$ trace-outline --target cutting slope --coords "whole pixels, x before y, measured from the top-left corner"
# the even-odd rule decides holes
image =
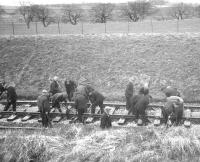
[[[159,99],[163,98],[163,94],[159,91],[162,85],[175,85],[188,100],[200,100],[200,73],[199,69],[200,55],[200,34],[129,34],[131,35],[122,34],[107,35],[89,35],[37,36],[0,37],[0,77],[4,78],[8,81],[13,81],[17,82],[17,90],[20,95],[25,96],[37,96],[40,91],[44,88],[48,89],[49,83],[48,78],[57,75],[62,81],[67,77],[77,80],[82,76],[89,79],[99,91],[103,92],[106,97],[111,100],[115,99],[122,100],[124,94],[124,90],[129,77],[135,76],[135,86],[137,91],[139,80],[146,76],[151,76],[151,92],[152,96]]]

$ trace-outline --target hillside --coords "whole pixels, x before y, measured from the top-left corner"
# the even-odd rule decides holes
[[[107,100],[123,100],[124,90],[129,77],[134,76],[136,90],[140,79],[144,76],[151,76],[151,84],[150,91],[153,97],[159,99],[165,97],[159,90],[164,85],[172,85],[177,87],[181,92],[183,96],[192,101],[200,99],[200,72],[199,68],[200,54],[200,34],[131,34],[129,35],[117,34],[109,35],[79,35],[47,36],[43,35],[39,36],[19,36],[11,37],[5,36],[0,37],[0,77],[8,81],[15,81],[17,84],[17,91],[19,95],[36,97],[43,88],[48,88],[49,84],[48,78],[57,75],[63,81],[67,76],[77,81],[82,76],[87,78],[93,83],[95,87],[107,97]]]

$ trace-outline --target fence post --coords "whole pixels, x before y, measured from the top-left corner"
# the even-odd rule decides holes
[[[58,20],[58,32],[60,35],[60,22],[59,24],[60,20]]]
[[[83,35],[84,30],[83,32],[83,22],[81,22],[81,32]]]
[[[177,19],[177,32],[179,32],[179,19]]]
[[[105,25],[105,34],[107,32],[106,29],[106,22],[104,23]]]
[[[38,33],[37,22],[35,22],[35,24],[36,36]]]
[[[153,34],[153,23],[151,18],[151,31]]]
[[[12,21],[12,30],[14,36],[15,34],[14,23]]]

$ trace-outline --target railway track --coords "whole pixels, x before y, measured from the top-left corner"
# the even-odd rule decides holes
[[[113,106],[117,108],[121,107],[125,107],[126,105],[125,103],[121,102],[104,102],[104,105],[107,106]],[[22,105],[29,104],[31,106],[37,106],[37,101],[35,100],[28,100],[24,101],[19,101],[18,100],[17,105]],[[199,109],[200,111],[200,103],[195,103],[195,105],[190,103],[184,103],[184,106],[187,110],[187,108],[190,109]],[[164,102],[154,102],[154,103],[149,105],[149,107],[160,108],[164,106]],[[73,106],[74,104],[74,102],[69,102],[65,103],[62,104],[64,104]],[[1,101],[0,104],[4,104],[5,106],[6,102],[7,101]],[[89,102],[88,105],[90,105]],[[157,104],[158,103],[160,104]]]
[[[8,111],[2,111],[1,110],[0,115],[1,120],[3,118],[8,120],[6,121],[13,121],[20,118],[22,122],[27,121],[34,118],[39,119],[41,114],[37,111],[33,112],[29,111],[30,110],[32,106],[36,106],[38,102],[34,101],[18,101],[17,104],[18,106],[22,105],[28,108],[26,110],[26,108],[22,110],[18,109],[17,110],[16,112]],[[117,113],[118,110],[124,110],[125,108],[125,103],[118,102],[105,102],[104,105],[107,106],[113,107],[114,109],[113,113],[109,116],[114,120],[118,120],[122,119],[126,120],[131,121],[135,119],[135,115],[129,115],[122,113]],[[65,111],[61,113],[57,112],[51,112],[50,115],[54,122],[59,122],[66,119],[69,120],[74,120],[77,116],[76,112],[72,112],[68,109],[69,105],[73,108],[74,104],[74,102],[69,102],[67,103],[61,103],[66,107]],[[200,105],[196,104],[193,104],[185,103],[184,108],[186,109],[190,109],[191,111],[191,115],[189,119],[191,121],[198,122],[199,124],[200,120]],[[161,115],[156,115],[159,113],[155,113],[161,108],[165,105],[161,102],[157,103],[154,103],[149,105],[149,110],[147,111],[152,113],[147,113],[148,115],[147,114],[148,119],[154,120],[155,119],[159,119],[163,120]],[[87,122],[87,118],[89,122],[93,122],[94,120],[98,120],[101,116],[101,114],[95,114],[85,113],[84,116],[86,122]],[[0,104],[4,104],[7,102],[3,100]],[[185,115],[182,119],[186,119]],[[4,129],[5,128],[0,128],[0,129]],[[88,104],[89,108],[90,104]],[[18,128],[14,128],[12,129],[16,129]]]

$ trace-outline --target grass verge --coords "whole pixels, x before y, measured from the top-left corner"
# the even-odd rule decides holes
[[[8,161],[12,159],[16,161],[53,161],[58,162],[65,161],[63,162],[72,161],[110,161],[114,162],[119,161],[149,161],[174,161],[178,162],[195,161],[199,161],[200,151],[200,142],[199,138],[200,128],[199,126],[193,126],[190,130],[183,127],[173,127],[166,130],[163,126],[155,128],[151,126],[147,127],[134,127],[105,130],[101,130],[93,125],[66,125],[60,127],[33,133],[20,131],[10,131],[0,132],[1,135],[0,142],[1,161]]]

